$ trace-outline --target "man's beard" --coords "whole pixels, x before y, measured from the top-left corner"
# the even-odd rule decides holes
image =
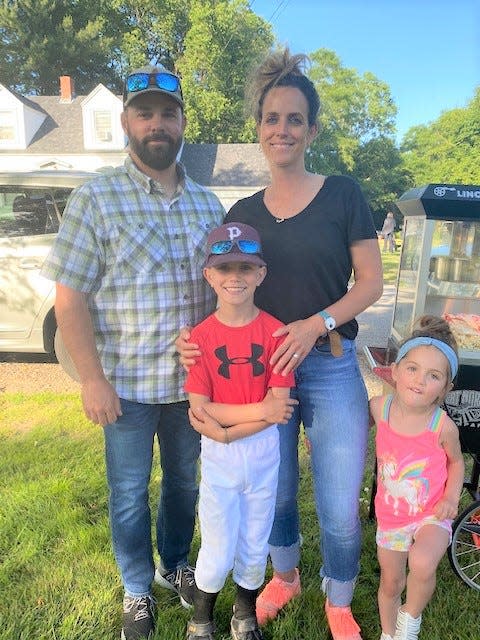
[[[129,137],[129,145],[133,151],[142,163],[154,170],[161,171],[166,169],[175,163],[177,155],[182,143],[181,137],[176,140],[167,134],[159,134],[145,137],[141,141],[139,138]],[[151,141],[161,141],[165,144],[152,148],[148,143]]]

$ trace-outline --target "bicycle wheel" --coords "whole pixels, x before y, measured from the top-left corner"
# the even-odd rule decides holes
[[[453,524],[452,538],[452,542],[448,550],[448,556],[453,569],[459,578],[463,580],[468,586],[480,591],[480,501],[475,501],[457,517]]]

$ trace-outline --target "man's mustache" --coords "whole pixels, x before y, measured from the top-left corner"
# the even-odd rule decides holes
[[[161,141],[166,142],[173,143],[173,139],[169,136],[165,134],[153,134],[144,138],[144,142],[146,143],[152,141]]]

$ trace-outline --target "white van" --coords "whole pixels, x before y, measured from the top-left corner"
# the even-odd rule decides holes
[[[73,188],[95,177],[96,173],[69,171],[50,171],[0,173],[0,352],[54,353],[54,340],[56,329],[54,310],[55,288],[54,283],[40,276],[40,269],[49,251],[56,234],[67,199]]]

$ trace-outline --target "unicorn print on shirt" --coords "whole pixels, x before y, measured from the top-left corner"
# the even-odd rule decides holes
[[[427,463],[427,459],[422,459],[409,462],[407,458],[398,463],[392,455],[379,462],[379,476],[381,481],[384,486],[384,497],[386,504],[390,504],[390,499],[393,499],[393,507],[395,515],[398,515],[399,501],[403,499],[408,504],[408,515],[414,515],[423,510],[427,500],[429,487],[429,481],[422,474]]]

